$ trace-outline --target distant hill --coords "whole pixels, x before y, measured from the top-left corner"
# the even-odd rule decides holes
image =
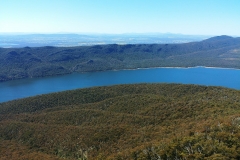
[[[233,37],[225,35],[221,35],[223,36],[219,36],[213,37],[205,40],[203,41],[212,42],[216,42],[228,40],[233,40]]]
[[[115,44],[90,46],[68,47],[54,47],[50,46],[33,48],[29,47],[21,48],[0,48],[0,81],[5,81],[9,80],[33,77],[40,77],[65,74],[76,72],[89,72],[110,70],[117,69],[117,70],[124,69],[146,68],[153,67],[187,67],[202,66],[215,67],[240,68],[240,38],[235,38],[227,36],[218,36],[200,42],[196,42],[177,44],[135,44],[119,45]]]
[[[0,104],[0,151],[1,159],[83,159],[87,160],[108,159],[140,160],[167,159],[240,159],[240,91],[218,87],[210,87],[194,85],[166,84],[140,84],[136,85],[120,85],[108,87],[98,87],[55,93],[17,100]]]

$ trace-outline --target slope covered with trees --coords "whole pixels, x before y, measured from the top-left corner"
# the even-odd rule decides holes
[[[210,87],[194,85],[166,84],[137,84],[135,85],[121,85],[105,87],[98,87],[61,92],[38,96],[2,103],[0,105],[0,154],[4,157],[15,159],[19,158],[42,159],[83,159],[150,159],[240,159],[240,91],[218,87]]]
[[[214,37],[200,42],[196,42],[180,44],[135,44],[119,45],[115,44],[107,45],[85,46],[73,47],[40,47],[32,48],[28,47],[22,48],[0,48],[0,81],[5,81],[15,79],[35,77],[40,77],[72,73],[75,72],[85,72],[126,69],[146,68],[153,67],[187,67],[202,66],[215,67],[236,68],[240,68],[240,38],[235,38],[227,36],[220,36],[218,37]]]

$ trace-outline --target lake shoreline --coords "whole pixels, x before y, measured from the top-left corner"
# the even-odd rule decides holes
[[[217,67],[200,66],[195,66],[193,67],[155,67],[143,68],[129,69],[118,69],[120,70],[116,69],[112,70],[96,71],[98,72],[113,71],[129,70],[133,70],[148,69],[156,69],[160,68],[158,69],[164,68],[169,69],[173,68],[171,69],[183,69],[198,68],[206,68],[221,69],[227,69],[240,70],[240,68],[231,68]],[[72,72],[75,73],[90,73],[88,72]]]
[[[120,69],[104,70],[95,71],[83,72],[73,72],[65,74],[59,74],[47,76],[35,77],[29,77],[17,79],[6,80],[4,81],[0,81],[0,84],[6,82],[22,80],[31,79],[37,79],[46,78],[57,77],[66,75],[77,74],[96,73],[106,72],[111,71],[109,72],[113,71],[113,72],[117,71],[134,70],[139,70],[156,69],[184,69],[199,68],[222,69],[239,70],[240,70],[240,68],[232,68],[216,67],[200,66],[196,66],[192,67],[154,67],[140,68],[124,69]]]

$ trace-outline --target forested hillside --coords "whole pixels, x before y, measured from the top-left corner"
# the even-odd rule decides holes
[[[134,85],[121,85],[105,87],[98,87],[75,90],[49,94],[12,101],[0,104],[0,151],[1,159],[88,159],[93,160],[120,159],[124,160],[131,159],[153,160],[160,159],[240,159],[240,91],[218,87],[210,87],[194,85],[166,84],[136,84]]]
[[[0,81],[5,81],[9,80],[33,77],[40,77],[72,73],[75,72],[84,72],[101,71],[119,69],[130,69],[156,67],[183,67],[204,66],[215,67],[240,68],[240,38],[235,38],[227,36],[221,36],[215,37],[200,42],[196,42],[180,44],[137,44],[119,45],[115,44],[107,45],[85,46],[73,47],[53,47],[49,46],[32,48],[28,47],[22,48],[0,48]]]

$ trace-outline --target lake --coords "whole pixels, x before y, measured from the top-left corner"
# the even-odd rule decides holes
[[[130,70],[108,71],[101,72],[81,73],[77,73],[66,75],[50,77],[38,78],[33,78],[3,82],[0,83],[0,102],[2,102],[36,95],[67,90],[97,86],[106,86],[118,84],[146,83],[175,83],[192,84],[196,84],[210,86],[221,86],[235,89],[240,90],[240,70],[235,69],[213,68],[197,67],[192,68],[156,68],[144,69]]]

